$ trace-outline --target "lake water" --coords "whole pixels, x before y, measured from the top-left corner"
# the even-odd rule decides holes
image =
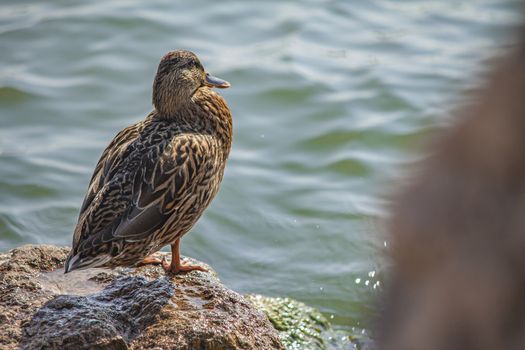
[[[458,103],[461,90],[476,81],[470,78],[483,69],[483,62],[500,49],[513,43],[513,32],[520,21],[522,2],[505,0],[453,1],[320,0],[251,2],[243,1],[57,1],[4,0],[0,5],[0,247],[2,251],[26,243],[70,244],[80,205],[96,160],[118,130],[144,117],[151,109],[151,84],[160,57],[169,50],[182,48],[197,52],[207,71],[232,83],[231,89],[221,91],[234,115],[234,144],[220,194],[191,233],[183,239],[182,252],[213,265],[227,285],[240,292],[292,297],[319,308],[340,330],[358,326],[371,314],[372,299],[381,288],[380,275],[384,269],[383,248],[389,244],[380,236],[386,194],[396,189],[396,179],[418,155],[418,145],[434,128],[446,124],[450,111]]]

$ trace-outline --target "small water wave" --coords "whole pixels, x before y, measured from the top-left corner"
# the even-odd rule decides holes
[[[12,86],[0,86],[0,104],[14,104],[23,103],[23,102],[33,98],[35,98],[38,96],[28,91]]]

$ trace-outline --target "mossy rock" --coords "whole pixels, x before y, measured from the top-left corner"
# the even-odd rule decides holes
[[[318,310],[303,303],[289,298],[273,297],[269,297],[258,295],[246,295],[245,297],[257,308],[263,312],[278,331],[282,343],[287,350],[326,350],[361,349],[360,342],[352,335],[339,331],[333,330],[329,322]]]

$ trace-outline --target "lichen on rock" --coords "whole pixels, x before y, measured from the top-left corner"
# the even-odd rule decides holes
[[[329,324],[322,314],[315,309],[297,301],[289,298],[273,298],[260,295],[247,295],[248,300],[253,303],[256,307],[264,312],[272,324],[279,332],[281,340],[287,350],[304,349],[315,349],[322,350],[327,349],[321,333],[329,328]]]
[[[264,312],[274,327],[278,330],[281,341],[286,350],[362,350],[371,349],[371,341],[367,338],[353,335],[346,331],[334,330],[328,320],[324,317],[320,311],[301,302],[290,298],[270,297],[259,295],[247,295],[246,297],[255,307]]]

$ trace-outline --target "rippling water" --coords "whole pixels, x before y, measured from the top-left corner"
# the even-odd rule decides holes
[[[208,71],[233,83],[230,89],[221,91],[233,111],[235,125],[234,144],[221,192],[203,218],[183,242],[182,252],[212,264],[226,283],[238,291],[293,297],[319,308],[341,329],[356,326],[370,314],[371,299],[380,287],[378,277],[382,269],[381,251],[386,244],[380,236],[380,219],[384,212],[384,192],[395,189],[395,176],[416,157],[417,143],[431,130],[446,122],[447,114],[458,100],[458,93],[472,81],[467,78],[480,71],[484,60],[513,42],[512,34],[520,19],[521,1],[496,0],[462,1],[273,1],[256,3],[239,1],[196,1],[180,5],[173,1],[92,1],[88,2],[4,0],[0,6],[0,251],[25,243],[69,244],[78,212],[91,173],[101,152],[118,130],[144,117],[150,110],[151,83],[160,57],[169,50],[183,48],[197,52]]]

